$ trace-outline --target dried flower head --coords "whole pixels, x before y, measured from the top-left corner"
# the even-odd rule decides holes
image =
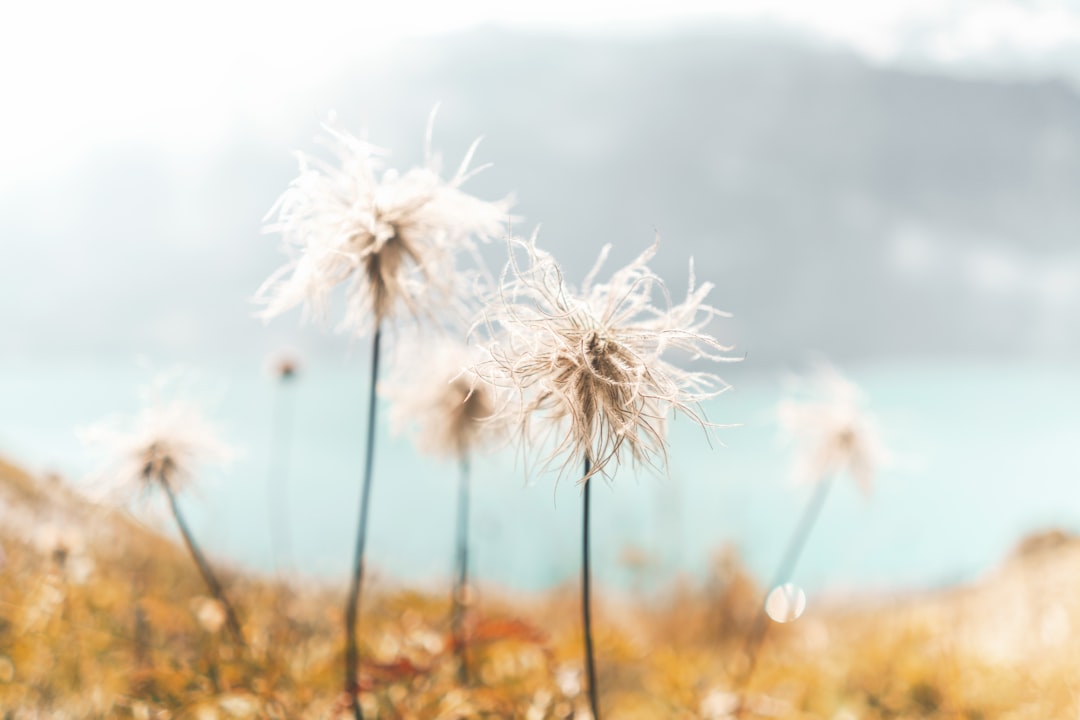
[[[93,570],[94,563],[88,552],[86,540],[83,534],[70,523],[71,522],[50,522],[40,525],[34,536],[34,543],[40,552],[49,559],[53,569],[64,579],[75,584],[84,584]]]
[[[682,352],[688,361],[731,361],[737,359],[722,354],[731,351],[704,330],[715,316],[728,316],[704,303],[712,284],[695,287],[691,261],[689,290],[683,303],[673,304],[660,278],[647,265],[657,250],[658,242],[625,267],[617,270],[606,284],[594,281],[611,248],[607,245],[577,293],[566,286],[562,270],[550,254],[536,248],[535,236],[529,240],[510,240],[510,259],[501,277],[500,288],[485,310],[486,325],[492,339],[484,345],[491,359],[476,366],[477,375],[498,387],[510,388],[519,401],[513,408],[514,421],[524,442],[533,438],[532,419],[539,416],[543,433],[554,433],[555,448],[551,457],[566,455],[564,470],[587,456],[593,468],[584,480],[605,470],[626,449],[634,460],[655,466],[666,454],[666,419],[673,412],[680,412],[707,429],[714,427],[704,416],[699,404],[730,387],[714,373],[681,369],[664,358],[669,351]]]
[[[395,433],[413,428],[416,445],[423,452],[438,456],[459,459],[497,440],[504,426],[494,416],[497,405],[496,388],[483,381],[468,369],[477,362],[478,351],[460,342],[446,339],[422,347],[404,348],[401,354],[414,360],[400,365],[396,374],[381,385],[381,392],[391,401],[390,418]]]
[[[870,493],[877,467],[887,458],[888,453],[881,441],[875,420],[863,410],[864,399],[859,389],[830,366],[822,365],[812,377],[798,381],[793,396],[782,402],[778,409],[778,418],[785,435],[794,442],[796,449],[794,476],[798,482],[818,482],[835,474],[848,472],[865,492]]]
[[[298,353],[288,350],[279,350],[271,355],[267,362],[267,370],[272,377],[283,382],[287,382],[296,378],[299,372],[301,363]]]
[[[180,379],[174,372],[159,377],[144,393],[144,405],[139,414],[128,423],[107,419],[82,432],[83,440],[107,450],[111,462],[95,476],[105,496],[141,494],[160,483],[166,483],[175,491],[182,490],[191,480],[197,467],[203,462],[228,461],[234,452],[219,439],[215,428],[206,420],[200,407],[183,388],[176,388],[168,398],[170,388]]]
[[[467,170],[479,140],[470,148],[456,173],[448,181],[439,177],[439,159],[430,152],[431,125],[427,137],[427,164],[404,173],[383,167],[385,152],[347,133],[324,125],[339,161],[336,166],[305,154],[298,154],[301,171],[267,216],[275,218],[265,230],[282,234],[293,260],[273,274],[258,291],[255,299],[267,305],[260,314],[266,320],[302,303],[318,320],[326,316],[331,294],[338,285],[348,282],[342,330],[362,333],[402,311],[418,319],[436,314],[458,295],[467,277],[454,271],[458,251],[473,249],[472,238],[487,239],[501,233],[507,222],[510,199],[488,203],[461,191],[462,183],[481,169]]]

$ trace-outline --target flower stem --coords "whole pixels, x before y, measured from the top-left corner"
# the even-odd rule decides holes
[[[278,383],[272,410],[272,446],[268,482],[269,516],[272,553],[278,573],[291,566],[292,544],[289,511],[289,492],[288,479],[293,421],[293,392],[290,387],[292,379],[284,375]]]
[[[766,589],[766,600],[762,602],[756,615],[754,624],[744,646],[744,657],[748,658],[748,664],[738,684],[740,690],[746,686],[755,669],[759,651],[768,629],[766,605],[768,595],[774,589],[790,579],[811,532],[819,516],[831,486],[831,478],[822,478],[817,483],[786,549],[772,583]]]
[[[178,504],[175,493],[168,480],[164,475],[160,475],[159,480],[168,500],[173,515],[186,545],[212,595],[224,608],[226,615],[226,625],[236,644],[242,648],[246,647],[239,620],[221,585],[208,562],[193,537]]]
[[[66,570],[62,565],[60,569],[64,589],[62,615],[67,622],[72,649],[71,682],[72,689],[80,689],[82,685],[82,646],[79,629],[80,625],[71,596],[71,587],[67,579]]]
[[[141,563],[132,580],[132,606],[134,611],[133,644],[134,665],[137,670],[144,670],[150,668],[149,641],[149,627],[140,600],[144,595],[144,582],[145,568]]]
[[[598,688],[596,677],[591,620],[590,588],[591,582],[590,557],[590,496],[591,480],[585,480],[583,509],[582,575],[582,604],[586,668],[591,712],[594,720],[601,720],[598,708]],[[584,463],[584,476],[587,477],[591,469],[590,459],[586,457]]]
[[[359,669],[359,655],[357,641],[357,624],[364,569],[367,524],[373,468],[376,412],[376,390],[380,353],[381,327],[377,327],[373,335],[369,395],[368,422],[366,439],[365,462],[353,572],[345,612],[346,637],[345,660],[345,691],[349,696],[355,720],[363,720],[363,714],[359,699],[358,673]]]
[[[460,462],[459,491],[457,525],[457,575],[453,595],[452,632],[459,659],[458,678],[460,684],[467,685],[469,681],[467,643],[464,630],[465,596],[467,591],[468,569],[468,539],[470,499],[470,467],[468,457],[463,455]]]

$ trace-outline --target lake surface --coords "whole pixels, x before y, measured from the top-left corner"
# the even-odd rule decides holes
[[[864,367],[849,374],[865,391],[895,459],[880,472],[874,494],[867,498],[846,478],[834,487],[793,580],[810,590],[879,590],[929,587],[971,578],[995,565],[1025,532],[1052,526],[1080,528],[1080,373],[1061,368],[937,362]],[[790,481],[791,451],[778,442],[773,413],[782,391],[781,378],[728,373],[736,388],[707,406],[712,421],[742,426],[718,431],[724,445],[710,448],[699,428],[681,418],[672,423],[669,477],[623,468],[611,483],[594,486],[594,561],[600,582],[626,588],[658,585],[680,571],[701,575],[723,543],[734,543],[753,572],[769,578],[810,491]],[[359,497],[367,376],[362,360],[310,364],[291,390],[296,408],[290,479],[293,564],[308,575],[342,577],[349,567]],[[474,460],[473,572],[483,579],[522,589],[546,588],[577,576],[581,494],[572,480],[547,475],[526,480],[524,465],[509,450]],[[258,569],[272,569],[267,492],[273,406],[277,384],[256,368],[203,367],[202,385],[211,392],[226,439],[242,451],[228,468],[208,470],[197,494],[185,498],[195,531],[212,553]],[[135,364],[9,366],[0,377],[0,453],[39,471],[55,471],[77,481],[95,468],[95,456],[81,445],[74,431],[112,413],[133,413],[138,407],[138,389],[151,375]],[[368,558],[375,571],[409,581],[441,581],[452,568],[457,467],[418,456],[406,438],[391,436],[381,406]],[[631,544],[654,558],[644,576],[620,563],[620,554]]]

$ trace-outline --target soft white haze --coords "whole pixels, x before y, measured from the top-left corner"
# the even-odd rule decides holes
[[[238,124],[271,134],[285,107],[309,106],[313,118],[323,116],[328,108],[318,89],[351,65],[378,63],[401,38],[437,34],[484,24],[593,32],[642,33],[713,21],[737,28],[796,34],[847,47],[874,61],[942,64],[959,69],[1080,75],[1080,61],[1074,48],[1080,40],[1080,6],[1071,0],[879,0],[875,2],[779,0],[671,0],[664,2],[554,0],[507,3],[495,0],[364,2],[317,1],[302,3],[228,2],[197,0],[179,5],[118,0],[88,4],[77,2],[8,3],[0,13],[0,88],[6,110],[0,118],[0,188],[52,175],[85,154],[118,144],[164,146],[181,157],[224,138]]]
[[[269,567],[263,511],[274,385],[257,372],[267,353],[293,346],[305,363],[296,391],[295,555],[316,573],[344,573],[340,550],[352,541],[366,381],[366,345],[301,324],[299,311],[263,326],[251,295],[282,260],[279,238],[260,233],[264,215],[297,172],[292,150],[318,155],[319,124],[335,109],[343,127],[391,149],[393,167],[422,163],[424,118],[442,100],[433,140],[452,170],[478,133],[485,135],[476,163],[495,163],[466,187],[485,200],[515,193],[522,234],[543,222],[542,243],[578,287],[603,244],[613,242],[612,267],[623,266],[659,232],[663,242],[652,269],[670,287],[686,287],[688,256],[715,305],[734,315],[709,331],[747,361],[723,368],[734,390],[710,407],[710,421],[742,426],[722,433],[723,448],[711,449],[685,418],[671,425],[670,483],[622,481],[600,503],[596,526],[611,552],[642,539],[671,572],[705,568],[709,550],[734,539],[755,571],[771,570],[802,504],[787,482],[789,458],[773,441],[774,377],[819,350],[865,386],[897,464],[882,471],[871,502],[845,483],[831,497],[797,580],[807,590],[839,583],[932,583],[982,572],[1026,531],[1054,525],[1077,529],[1076,493],[1080,338],[1080,0],[937,0],[706,2],[359,2],[155,4],[107,0],[95,4],[5,3],[0,8],[0,231],[5,251],[0,281],[0,455],[76,479],[92,469],[72,430],[111,412],[134,414],[138,354],[157,366],[188,364],[221,381],[223,439],[247,450],[218,485],[205,477],[207,505],[192,525],[213,553]],[[524,492],[510,456],[477,464],[477,575],[526,588],[561,582],[578,570],[576,492],[573,482],[559,485],[558,532],[551,532],[553,477]],[[434,577],[448,566],[428,538],[452,530],[453,469],[419,458],[405,439],[386,438],[378,462],[405,482],[380,484],[371,538],[374,562],[412,577]],[[615,579],[619,565],[598,549],[601,581]],[[492,268],[506,262],[505,246],[482,247]],[[517,560],[539,546],[548,554],[527,567]],[[955,513],[978,494],[979,513]]]

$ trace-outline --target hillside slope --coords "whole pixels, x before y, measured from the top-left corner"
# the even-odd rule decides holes
[[[595,608],[602,705],[611,718],[730,718],[742,696],[747,717],[822,718],[1037,718],[1074,716],[1078,709],[1072,682],[1080,607],[1072,598],[1080,541],[1058,532],[1029,538],[1001,567],[974,585],[905,597],[840,599],[816,603],[795,624],[771,626],[750,678],[743,651],[760,595],[732,553],[722,554],[705,582],[683,581],[647,597],[619,597],[600,587]],[[344,708],[340,691],[340,594],[297,577],[281,581],[234,573],[226,575],[228,590],[241,611],[247,648],[234,647],[222,633],[222,610],[206,596],[190,563],[174,544],[125,515],[93,508],[56,482],[33,477],[9,463],[0,463],[0,702],[8,718],[326,718]],[[542,596],[511,595],[496,588],[474,588],[468,617],[470,686],[458,686],[456,652],[448,632],[448,597],[380,583],[364,602],[361,698],[372,717],[409,718],[523,717],[539,719],[581,717],[584,700],[576,588],[566,587]],[[43,521],[61,532],[34,528]]]

